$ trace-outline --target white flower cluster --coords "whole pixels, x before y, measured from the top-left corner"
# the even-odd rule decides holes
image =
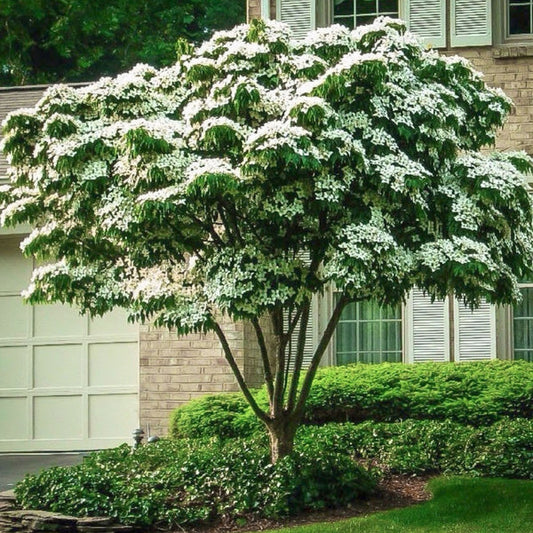
[[[490,254],[490,250],[486,244],[482,242],[474,240],[464,236],[452,236],[451,239],[441,239],[434,242],[424,244],[420,249],[417,255],[420,262],[423,266],[428,267],[431,271],[436,272],[443,266],[453,262],[461,264],[467,264],[474,261],[480,263],[490,270],[494,270],[497,268]]]

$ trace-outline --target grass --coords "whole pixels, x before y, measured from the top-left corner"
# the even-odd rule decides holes
[[[428,484],[433,496],[432,500],[415,506],[378,513],[369,516],[329,523],[323,523],[276,530],[275,533],[432,533],[520,533],[533,532],[533,481],[479,478],[441,477],[433,480]]]

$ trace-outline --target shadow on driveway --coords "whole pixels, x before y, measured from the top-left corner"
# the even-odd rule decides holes
[[[83,456],[87,454],[80,451],[76,453],[24,454],[0,454],[0,492],[12,489],[17,482],[23,479],[26,474],[33,473],[37,473],[44,469],[56,466],[68,466],[78,464],[82,462]]]

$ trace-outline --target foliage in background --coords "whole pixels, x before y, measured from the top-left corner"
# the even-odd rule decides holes
[[[533,418],[533,365],[523,361],[494,361],[467,363],[424,363],[409,365],[385,363],[377,365],[360,364],[319,369],[307,403],[304,419],[305,424],[319,424],[336,421],[398,421],[404,419],[448,420],[471,425],[488,425],[504,417]],[[174,410],[170,417],[169,432],[172,437],[213,437],[229,438],[256,435],[264,430],[242,396],[235,394],[216,394],[195,399]],[[266,405],[269,399],[264,389],[254,393],[259,405]]]
[[[371,460],[388,473],[416,475],[441,473],[480,476],[533,479],[533,419],[503,419],[489,426],[476,428],[451,421],[411,420],[394,423],[384,423],[366,422],[358,424],[348,423],[333,423],[322,426],[302,426],[297,435],[297,449],[305,453],[319,442],[322,449],[363,459]]]
[[[319,445],[311,446],[311,454],[296,452],[271,466],[266,443],[251,443],[240,440],[223,444],[216,441],[164,441],[144,446],[133,453],[126,444],[115,449],[92,453],[78,466],[53,468],[36,475],[27,476],[15,489],[17,501],[27,508],[52,510],[75,516],[112,516],[125,525],[175,527],[223,520],[232,521],[252,515],[256,517],[283,517],[303,511],[342,506],[371,494],[375,486],[375,478],[354,462],[349,456],[325,449]]]
[[[381,304],[400,304],[415,285],[437,299],[453,293],[475,308],[484,299],[491,303],[514,303],[519,296],[518,280],[533,272],[532,205],[523,175],[533,168],[526,153],[487,153],[480,150],[492,143],[512,104],[499,89],[490,88],[464,58],[440,56],[409,33],[401,21],[384,18],[351,31],[340,26],[319,29],[297,43],[286,24],[257,22],[219,33],[197,48],[183,44],[176,65],[160,70],[141,64],[129,73],[82,88],[59,86],[49,89],[35,108],[11,113],[6,120],[3,147],[11,164],[9,184],[0,188],[0,224],[29,223],[34,229],[21,245],[25,254],[41,259],[24,297],[32,304],[56,301],[73,304],[95,316],[123,306],[131,319],[176,329],[179,334],[211,330],[217,335],[225,356],[247,401],[269,432],[273,462],[290,453],[315,374],[343,310],[349,302],[373,300]],[[268,396],[268,409],[261,408],[250,391],[220,322],[223,314],[234,321],[247,320],[256,334]],[[303,368],[312,297],[331,286],[339,293],[307,368]],[[291,351],[289,340],[298,337]]]
[[[211,36],[213,30],[228,29],[245,21],[245,0],[1,0],[0,5],[0,86],[20,85],[69,81],[91,81],[103,75],[115,75],[141,62],[159,67],[173,63],[176,59],[176,41],[180,38],[196,41],[201,41]]]

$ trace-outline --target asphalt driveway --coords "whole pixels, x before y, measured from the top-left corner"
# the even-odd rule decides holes
[[[15,483],[21,480],[27,473],[37,473],[44,469],[54,466],[67,466],[81,463],[84,453],[51,453],[49,454],[0,454],[0,492],[3,491],[13,489]]]

